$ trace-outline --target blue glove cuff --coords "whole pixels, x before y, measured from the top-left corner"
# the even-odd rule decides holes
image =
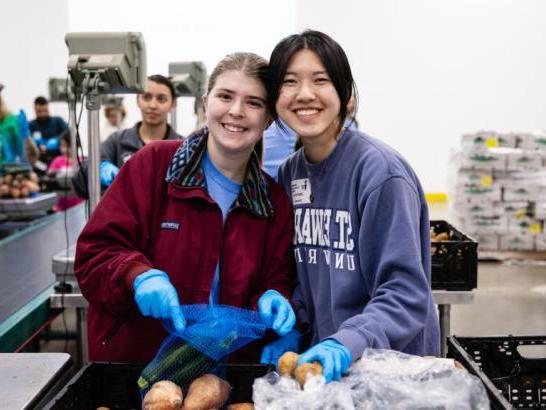
[[[133,283],[133,288],[136,292],[141,283],[148,279],[152,277],[162,277],[166,279],[170,282],[170,279],[166,273],[162,271],[156,269],[153,269],[146,271],[136,277]]]
[[[344,345],[335,339],[329,338],[325,339],[320,343],[326,344],[324,345],[335,347],[342,350],[343,352],[350,360],[352,363],[352,354],[350,350]]]
[[[279,292],[273,289],[269,289],[262,294],[260,298],[261,299],[266,296],[271,296],[276,295],[281,296],[281,297],[286,299],[284,295],[283,295]]]

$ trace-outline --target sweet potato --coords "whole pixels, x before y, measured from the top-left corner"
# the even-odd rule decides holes
[[[304,386],[305,382],[306,382],[308,377],[316,375],[322,375],[322,369],[323,371],[322,365],[316,361],[311,363],[305,363],[297,367],[294,372],[294,376],[301,386]]]
[[[192,382],[188,390],[183,409],[186,410],[200,410],[221,409],[229,397],[231,386],[225,381],[212,374],[205,374]]]
[[[449,235],[448,232],[442,232],[438,234],[433,238],[431,238],[435,241],[442,241],[447,240],[449,239]]]
[[[290,352],[286,352],[279,358],[278,365],[279,374],[282,376],[288,376],[288,377],[292,376],[297,365],[299,357],[298,353]]]
[[[227,406],[227,410],[254,410],[254,404],[252,403],[234,403],[236,404],[231,404]]]
[[[182,409],[183,399],[183,394],[181,388],[171,381],[163,380],[152,385],[152,387],[145,396],[142,405],[142,410],[171,410]]]

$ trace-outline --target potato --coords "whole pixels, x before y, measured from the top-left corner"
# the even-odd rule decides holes
[[[20,190],[21,189],[12,187],[10,190],[10,196],[15,199],[19,198],[20,196]]]
[[[3,184],[1,185],[0,186],[0,197],[5,197],[9,196],[10,192],[10,188],[8,185],[4,184]]]
[[[183,394],[181,388],[171,381],[163,380],[152,385],[152,387],[145,396],[142,405],[142,410],[171,410],[182,409],[183,399]]]
[[[34,182],[38,183],[39,181],[38,175],[34,172],[31,172],[29,175],[30,180],[33,182]]]
[[[229,397],[231,386],[225,381],[212,374],[205,374],[192,382],[189,388],[184,404],[184,410],[201,410],[220,409],[225,403]]]
[[[231,404],[227,406],[227,410],[254,410],[254,404],[252,403],[234,403],[236,404]]]
[[[13,180],[10,185],[11,185],[12,188],[20,188],[21,184],[22,183],[18,180]]]
[[[30,191],[27,187],[24,186],[20,188],[20,196],[24,198],[25,198],[29,197]]]
[[[447,232],[443,232],[438,234],[433,238],[431,238],[435,241],[438,241],[449,240],[449,234]]]
[[[101,406],[96,409],[97,410],[110,410],[110,408],[103,406]]]
[[[29,190],[30,192],[34,193],[39,191],[39,185],[35,182],[29,180],[24,183],[24,187],[25,185]]]
[[[305,363],[297,367],[294,372],[295,377],[299,384],[303,387],[309,376],[322,375],[322,369],[323,371],[322,365],[316,361],[311,363]]]
[[[297,365],[299,357],[298,353],[290,352],[286,352],[279,358],[278,363],[278,368],[280,376],[288,376],[288,377],[292,376]]]
[[[9,174],[8,174],[4,176],[4,183],[10,185],[13,180],[13,175]]]

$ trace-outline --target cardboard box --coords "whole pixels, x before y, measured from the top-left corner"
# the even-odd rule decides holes
[[[530,235],[506,234],[508,235],[500,235],[500,250],[505,251],[531,251],[535,249],[535,236]]]

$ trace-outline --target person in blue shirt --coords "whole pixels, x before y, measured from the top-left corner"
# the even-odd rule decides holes
[[[278,122],[274,122],[268,127],[264,133],[264,154],[263,167],[268,174],[276,180],[279,166],[294,152],[297,137],[296,133],[280,120]]]
[[[45,97],[39,96],[34,101],[34,106],[36,118],[29,123],[30,132],[34,140],[38,146],[42,155],[52,158],[60,153],[59,149],[60,135],[68,129],[68,125],[61,117],[55,116],[50,116],[49,109],[49,102]]]
[[[279,181],[291,198],[294,207],[295,225],[294,247],[298,281],[292,298],[300,328],[290,332],[264,348],[261,362],[274,363],[286,351],[304,352],[299,356],[299,364],[319,360],[322,364],[326,381],[337,380],[346,373],[352,362],[360,358],[366,348],[389,349],[417,355],[439,355],[439,324],[431,292],[430,275],[431,263],[428,209],[420,182],[411,167],[400,154],[380,141],[347,125],[349,101],[353,95],[357,106],[357,94],[347,57],[340,45],[324,33],[308,30],[284,39],[273,50],[270,60],[270,78],[268,86],[268,104],[275,120],[279,117],[297,133],[302,145],[279,169]]]

